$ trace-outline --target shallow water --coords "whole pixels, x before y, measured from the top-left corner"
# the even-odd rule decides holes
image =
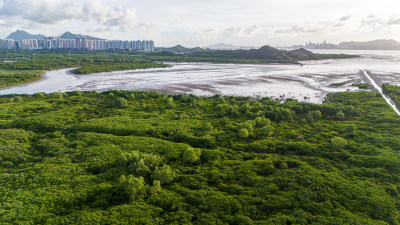
[[[295,98],[299,100],[318,103],[322,101],[327,93],[350,90],[354,91],[359,89],[350,84],[362,82],[369,82],[361,70],[367,70],[378,84],[387,83],[400,84],[400,51],[358,51],[314,50],[321,53],[337,53],[360,54],[361,58],[351,59],[339,59],[312,61],[303,62],[305,66],[293,65],[265,65],[231,64],[189,63],[170,63],[173,67],[169,68],[123,71],[85,75],[75,75],[68,73],[68,69],[46,72],[45,79],[26,85],[0,90],[0,94],[32,94],[38,92],[62,92],[76,90],[88,90],[103,91],[111,89],[130,90],[149,90],[170,93],[192,93],[198,95],[212,95],[216,94],[261,97],[267,96],[277,98],[281,97],[288,98]],[[332,87],[331,84],[345,82],[345,85],[340,87]]]

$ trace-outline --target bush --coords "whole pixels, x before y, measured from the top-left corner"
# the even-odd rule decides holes
[[[152,178],[160,182],[160,184],[167,184],[173,181],[174,175],[175,175],[174,173],[169,166],[165,164],[160,168],[156,167],[153,173]]]
[[[345,119],[345,115],[341,110],[335,114],[336,121],[337,120],[344,120]]]
[[[52,98],[57,99],[62,99],[63,98],[63,94],[59,92],[55,92],[57,93],[53,93],[52,96],[51,94]]]
[[[43,98],[44,97],[44,93],[42,92],[38,92],[40,93],[36,93],[33,95],[34,97]]]
[[[23,101],[22,97],[19,96],[15,96],[13,99],[14,102],[18,102]]]
[[[167,98],[167,101],[166,108],[170,109],[174,109],[175,107],[174,99],[172,97],[168,97],[170,98]]]
[[[353,124],[351,124],[347,126],[346,130],[348,133],[352,133],[356,131],[356,126]]]
[[[213,126],[209,123],[204,123],[202,127],[201,128],[202,131],[205,132],[209,132],[213,130]]]
[[[146,194],[148,187],[145,183],[144,178],[142,177],[137,178],[132,175],[129,175],[127,179],[123,174],[119,179],[120,185],[124,188],[125,192],[129,199],[129,201],[133,201],[137,200],[142,199],[146,196]]]
[[[128,103],[126,99],[119,97],[115,99],[112,104],[112,107],[117,108],[126,108],[128,105]]]
[[[266,117],[258,117],[255,119],[256,127],[260,128],[265,126],[270,125],[271,121],[270,120],[265,118]]]
[[[337,150],[342,149],[347,145],[347,140],[343,138],[339,137],[335,137],[331,139],[331,142],[333,149]]]
[[[133,93],[132,93],[128,95],[128,99],[132,100],[136,98],[135,94]]]
[[[240,130],[244,128],[245,129],[246,129],[248,133],[249,133],[253,132],[254,128],[254,122],[250,120],[247,121],[240,124],[239,125],[237,128],[237,131],[240,132]]]
[[[247,129],[243,128],[239,130],[238,135],[240,138],[245,139],[249,136],[249,133]]]
[[[260,136],[267,137],[271,136],[274,130],[274,128],[270,125],[268,126],[266,126],[260,129],[258,133],[259,133]]]
[[[322,115],[320,111],[318,110],[314,111],[312,113],[313,118],[317,120],[320,120],[322,117]]]
[[[192,148],[187,148],[184,153],[183,156],[183,158],[184,162],[189,163],[193,163],[199,160],[199,158],[201,154],[201,152],[196,154],[196,151]]]

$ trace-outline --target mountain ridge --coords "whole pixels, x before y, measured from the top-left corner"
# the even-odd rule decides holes
[[[337,48],[342,49],[363,50],[400,50],[400,42],[397,41],[393,39],[379,39],[375,40],[362,42],[357,42],[353,41],[347,42],[343,42],[338,45],[337,44]]]
[[[36,39],[40,40],[49,37],[42,34],[36,34],[38,35],[32,34],[24,30],[19,30],[19,29],[14,32],[10,33],[6,38],[6,39],[10,39],[14,40],[19,41],[23,40]],[[78,34],[74,34],[68,31],[65,31],[60,37],[64,39],[75,39],[76,36],[84,36],[89,40],[106,40],[104,39],[87,35]]]
[[[18,41],[32,39],[38,39],[40,40],[46,38],[46,36],[41,34],[35,34],[37,35],[31,34],[23,30],[19,30],[19,29],[14,32],[13,32],[6,37],[6,39],[12,39]]]
[[[64,39],[75,39],[76,36],[84,36],[89,40],[104,40],[104,39],[91,36],[88,35],[74,34],[68,31],[64,32],[66,33],[63,33],[60,37]]]

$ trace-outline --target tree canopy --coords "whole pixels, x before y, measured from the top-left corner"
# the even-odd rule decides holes
[[[400,156],[398,152],[400,144],[400,119],[378,93],[364,91],[329,94],[324,104],[313,104],[291,100],[283,102],[269,98],[256,99],[236,97],[180,95],[168,96],[153,92],[111,90],[101,93],[86,91],[78,91],[54,94],[16,95],[0,96],[0,224],[399,224]],[[116,99],[124,99],[123,107],[115,107]],[[390,95],[397,96],[395,87],[390,87]]]

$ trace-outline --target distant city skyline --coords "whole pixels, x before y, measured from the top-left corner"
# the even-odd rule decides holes
[[[27,39],[19,40],[5,39],[0,39],[0,49],[20,49],[27,50],[50,49],[80,50],[96,51],[113,50],[122,50],[145,51],[154,51],[154,41],[150,40],[136,41],[107,40],[93,39],[87,39],[86,36],[77,36],[72,39],[67,39],[59,37],[48,37],[41,39]]]
[[[57,36],[68,30],[74,33],[89,35],[112,40],[154,40],[157,46],[173,46],[179,44],[189,47],[204,46],[219,43],[226,43],[241,46],[260,46],[265,45],[278,46],[287,46],[305,43],[309,41],[321,43],[325,40],[335,44],[346,41],[368,41],[378,39],[391,39],[400,40],[400,14],[398,10],[400,2],[393,0],[334,0],[309,0],[295,1],[283,0],[279,1],[265,0],[221,0],[216,2],[208,0],[199,1],[167,0],[138,0],[134,1],[124,0],[67,0],[62,2],[54,0],[0,0],[0,38],[4,39],[8,34],[18,29],[25,30],[33,34],[42,34],[50,36]]]

